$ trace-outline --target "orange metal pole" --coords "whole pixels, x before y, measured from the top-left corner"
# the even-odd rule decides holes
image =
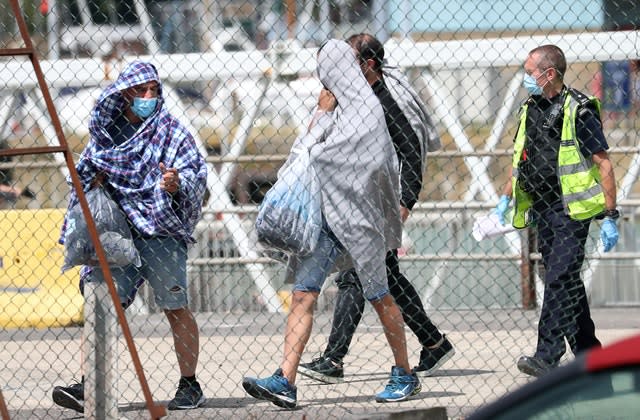
[[[287,20],[287,26],[289,39],[295,39],[295,34],[296,12],[297,12],[296,7],[296,0],[286,0],[285,8],[286,8],[287,17],[286,22]]]
[[[6,405],[1,390],[0,391],[0,416],[1,414],[3,420],[9,420],[10,418],[7,406]]]

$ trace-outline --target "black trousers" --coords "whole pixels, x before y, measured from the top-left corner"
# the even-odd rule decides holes
[[[545,288],[538,329],[538,342],[535,356],[547,362],[554,364],[558,362],[566,350],[565,337],[574,355],[602,343],[595,337],[595,326],[590,314],[586,291],[581,278],[581,270],[585,256],[585,245],[588,235],[591,220],[581,221],[572,220],[564,214],[562,204],[558,201],[550,205],[535,206],[539,246],[545,270],[544,279]]]
[[[356,329],[362,317],[365,303],[362,287],[355,270],[342,271],[336,280],[338,291],[334,313],[332,328],[324,355],[337,362],[341,362],[347,352]],[[405,322],[415,334],[422,345],[426,347],[435,345],[441,339],[442,335],[428,317],[418,294],[414,287],[400,271],[397,250],[389,252],[386,257],[387,274],[390,293],[394,298],[402,313]]]

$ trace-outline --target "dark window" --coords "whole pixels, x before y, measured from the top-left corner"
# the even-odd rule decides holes
[[[636,0],[604,0],[604,30],[636,30],[640,28],[640,1]]]
[[[132,0],[115,0],[116,6],[117,23],[120,25],[129,25],[138,24],[139,20],[137,15],[135,11],[135,7]]]
[[[134,6],[133,0],[86,0],[89,14],[93,24],[100,25],[133,25],[139,23],[139,19]],[[63,23],[70,26],[83,26],[80,2],[76,0],[62,0],[60,4]]]
[[[82,21],[78,4],[75,0],[63,0],[60,4],[62,20],[65,25],[72,26],[78,26],[82,25]]]

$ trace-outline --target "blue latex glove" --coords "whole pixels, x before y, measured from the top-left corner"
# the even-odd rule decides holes
[[[505,226],[505,216],[509,207],[510,200],[511,198],[510,197],[506,195],[502,195],[499,202],[494,211],[494,213],[498,215],[501,225]]]
[[[602,223],[600,235],[602,241],[604,245],[604,252],[610,251],[617,243],[619,236],[617,226],[615,220],[609,218],[605,218]]]

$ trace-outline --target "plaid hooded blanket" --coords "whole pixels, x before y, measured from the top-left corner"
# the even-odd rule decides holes
[[[166,109],[162,87],[157,70],[151,63],[137,61],[130,64],[122,71],[117,80],[103,91],[92,111],[89,125],[90,141],[82,153],[76,168],[85,192],[89,189],[92,181],[98,173],[106,174],[105,188],[126,214],[133,226],[145,236],[171,236],[183,239],[189,243],[193,243],[192,234],[201,214],[202,203],[206,187],[207,170],[205,161],[199,152],[192,134]],[[122,91],[128,88],[155,80],[159,85],[158,104],[153,114],[144,121],[133,136],[121,144],[115,144],[107,129],[122,112],[126,104]],[[177,168],[180,179],[180,190],[173,196],[158,186],[162,176],[159,166],[161,162],[168,168]],[[78,202],[76,192],[72,190],[68,210]],[[64,241],[66,218],[62,230],[61,242]]]

